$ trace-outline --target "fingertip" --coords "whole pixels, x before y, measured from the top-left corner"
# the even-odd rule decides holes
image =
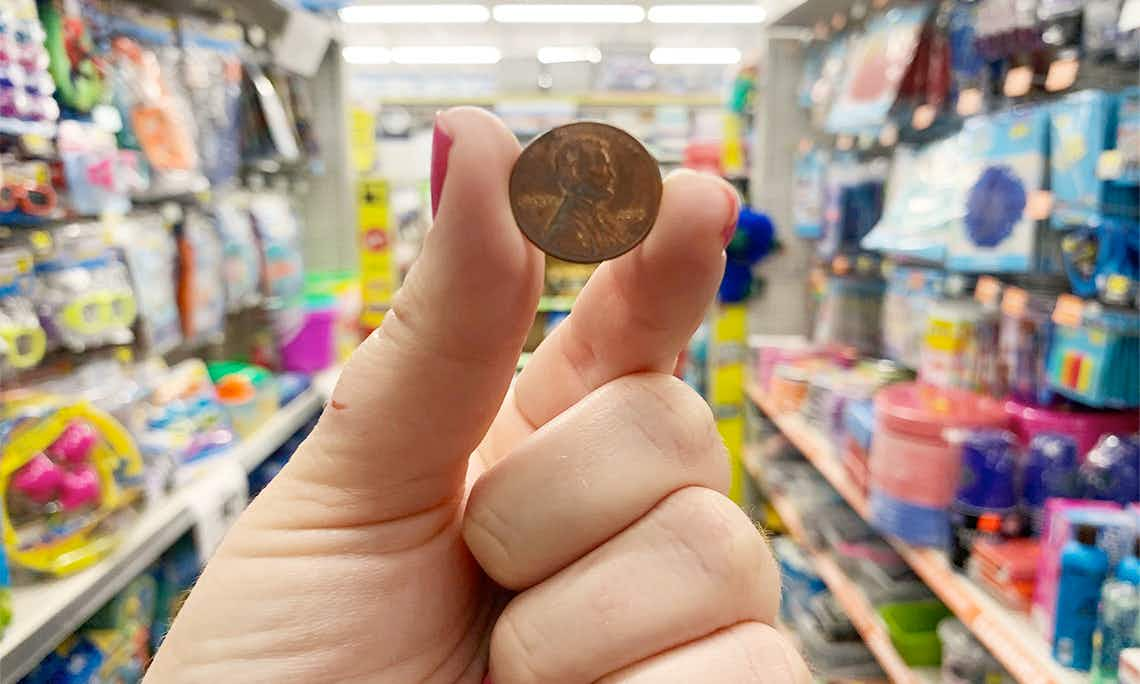
[[[725,232],[735,231],[742,200],[736,189],[724,179],[710,174],[686,169],[671,172],[665,179],[662,203],[662,215],[684,225],[692,226],[697,233],[691,238],[703,242],[709,241],[718,248],[723,248]]]

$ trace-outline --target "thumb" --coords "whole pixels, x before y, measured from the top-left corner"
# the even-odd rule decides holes
[[[542,258],[515,225],[509,201],[508,179],[520,150],[517,140],[497,118],[476,108],[459,108],[438,115],[434,137],[432,173],[433,205],[439,200],[435,224],[426,236],[423,251],[396,297],[382,325],[357,350],[346,367],[316,430],[286,470],[288,476],[349,491],[365,506],[370,520],[396,519],[436,507],[462,495],[468,460],[493,420],[507,390],[536,309],[542,282]]]

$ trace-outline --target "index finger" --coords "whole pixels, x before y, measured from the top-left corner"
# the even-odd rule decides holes
[[[479,453],[488,466],[504,457],[515,444],[595,390],[613,380],[636,372],[672,372],[679,354],[707,312],[724,272],[724,249],[735,228],[740,205],[735,190],[726,182],[716,177],[683,171],[666,179],[658,221],[648,238],[632,252],[600,266],[580,295],[569,317],[542,343],[511,389]]]

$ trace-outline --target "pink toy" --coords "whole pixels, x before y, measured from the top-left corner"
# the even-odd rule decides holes
[[[37,455],[14,474],[12,478],[12,485],[13,489],[37,504],[45,504],[54,499],[63,482],[65,473],[58,465],[42,453]]]
[[[871,488],[905,503],[936,509],[945,508],[952,502],[959,484],[962,451],[947,439],[946,431],[956,429],[1005,428],[1008,421],[1000,403],[981,395],[959,390],[937,388],[919,383],[899,383],[881,390],[876,397],[876,430],[872,444],[869,464]]]
[[[98,475],[94,469],[88,466],[84,466],[72,472],[68,472],[64,476],[59,502],[64,511],[72,512],[93,504],[97,503],[101,495],[101,490]]]
[[[96,431],[86,422],[74,421],[68,425],[60,436],[47,450],[50,454],[72,465],[80,465],[88,462],[98,438]]]
[[[1013,430],[1023,445],[1027,445],[1035,435],[1043,433],[1057,433],[1071,436],[1077,443],[1081,460],[1092,449],[1104,434],[1133,434],[1140,428],[1140,411],[1078,411],[1037,408],[1012,400],[1006,403],[1006,411],[1011,416]]]

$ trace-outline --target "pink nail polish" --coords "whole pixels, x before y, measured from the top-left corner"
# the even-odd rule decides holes
[[[431,202],[433,219],[437,212],[447,171],[450,150],[453,142],[451,137],[442,125],[438,114],[435,121],[433,133],[431,171]]]
[[[727,223],[722,231],[722,247],[726,248],[731,242],[735,234],[738,224],[741,207],[740,198],[735,190],[726,187],[725,191],[729,198],[731,209]]]

